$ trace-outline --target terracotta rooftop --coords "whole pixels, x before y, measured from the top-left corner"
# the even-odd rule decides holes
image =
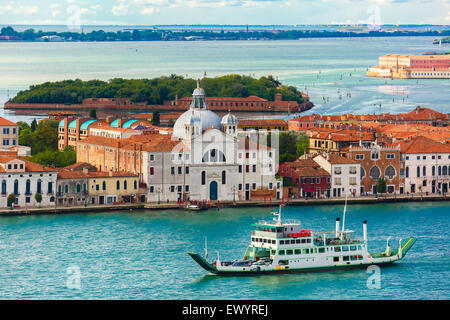
[[[256,127],[263,126],[287,126],[287,122],[285,120],[281,119],[241,119],[239,120],[238,121],[238,127],[251,126],[258,126]]]
[[[425,153],[423,154],[432,153],[450,153],[450,145],[438,142],[423,136],[419,136],[410,141],[405,141],[399,142],[401,147],[401,152],[407,154],[420,154]]]
[[[61,179],[65,179],[86,178],[95,178],[116,177],[137,177],[140,175],[129,172],[122,171],[104,172],[91,172],[85,173],[82,171],[62,171],[58,172],[58,178]]]
[[[17,124],[9,120],[2,117],[0,117],[0,126],[16,126]]]

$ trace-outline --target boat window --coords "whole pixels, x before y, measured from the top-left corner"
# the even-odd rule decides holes
[[[301,239],[301,243],[306,243],[306,239]]]
[[[341,252],[341,248],[339,247],[334,247],[334,251],[337,252]]]
[[[359,244],[358,246],[358,250],[361,250],[361,246]]]
[[[351,260],[354,261],[352,260],[357,260],[357,256],[351,256]]]
[[[287,250],[286,253],[288,255],[292,255],[293,254],[293,250]]]
[[[349,250],[348,246],[343,246],[342,249],[342,251],[349,251]]]
[[[284,255],[285,254],[285,250],[279,250],[278,254],[279,252],[279,255]]]
[[[253,242],[255,242],[255,238],[252,237],[251,240]]]
[[[309,254],[309,249],[303,249],[303,254]]]
[[[280,244],[284,244],[284,240],[280,240]]]
[[[333,261],[336,262],[340,261],[339,260],[339,257],[333,257]]]
[[[301,249],[295,249],[294,253],[295,251],[295,254],[301,254]]]
[[[300,244],[301,242],[300,238],[299,240],[298,238],[296,241],[297,244]]]
[[[295,244],[297,242],[295,240],[291,240],[290,242],[291,244]]]
[[[344,256],[343,259],[343,261],[349,261],[349,256]]]
[[[311,239],[309,238],[307,239],[306,240],[307,243],[311,243]]]
[[[356,249],[356,246],[350,246],[350,250],[353,251],[357,250]]]
[[[325,248],[319,248],[319,253],[324,253],[325,252]]]
[[[312,249],[310,250],[314,250],[314,253],[317,253],[317,248]],[[312,251],[311,252],[312,254]]]
[[[271,250],[270,253],[271,255],[275,255],[276,254],[276,250]]]

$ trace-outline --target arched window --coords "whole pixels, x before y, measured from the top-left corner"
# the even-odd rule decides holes
[[[226,159],[222,151],[215,149],[211,149],[205,153],[202,159],[202,162],[226,162]]]
[[[361,167],[360,174],[360,179],[363,179],[365,176],[365,171],[363,167]]]
[[[106,190],[106,183],[104,180],[102,183],[102,190]]]
[[[1,190],[2,194],[6,194],[7,192],[7,187],[6,180],[2,180],[2,185]]]
[[[37,188],[36,192],[40,194],[42,193],[42,183],[41,179],[38,179],[37,184]]]
[[[58,195],[61,195],[62,191],[62,188],[60,184],[58,187]]]
[[[378,179],[380,176],[380,171],[378,167],[376,166],[375,166],[370,169],[369,176],[374,180],[378,180]]]
[[[442,174],[442,170],[441,166],[438,166],[438,175],[440,176]]]
[[[118,179],[116,182],[116,189],[119,190],[120,190],[120,182]]]
[[[134,180],[134,189],[135,189],[139,188],[137,186],[137,180]]]
[[[14,194],[17,195],[19,194],[18,187],[18,181],[19,180],[15,179],[14,184]]]
[[[127,182],[125,179],[123,185],[124,183],[124,190],[127,190]]]
[[[77,193],[81,192],[81,186],[78,182],[76,186],[76,191]]]
[[[396,174],[395,170],[393,166],[389,165],[386,169],[385,172],[385,177],[386,175],[389,179],[393,179]]]
[[[31,193],[31,183],[29,179],[27,179],[26,182],[26,187],[25,194],[30,195]]]
[[[206,175],[205,171],[202,171],[201,176],[201,184],[204,185],[205,185],[206,181]]]
[[[224,171],[226,170],[222,171],[222,184],[226,184],[226,171]]]
[[[443,166],[442,169],[442,173],[444,176],[447,175],[447,166]]]

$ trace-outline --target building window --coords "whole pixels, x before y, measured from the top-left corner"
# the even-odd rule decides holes
[[[116,183],[116,190],[120,190],[120,180],[117,180]]]
[[[124,187],[124,190],[127,190],[127,182],[125,179],[123,183]]]
[[[37,193],[41,194],[42,192],[42,183],[41,179],[38,179],[37,184]]]
[[[374,180],[378,180],[378,179],[380,176],[380,169],[376,166],[375,166],[370,169],[369,176]]]
[[[201,176],[201,184],[204,185],[206,184],[206,175],[205,171],[202,171]]]
[[[395,175],[395,170],[393,166],[389,165],[386,169],[385,172],[385,177],[386,175],[389,179],[393,179]]]
[[[226,170],[222,171],[222,184],[226,184],[226,171],[224,171]]]

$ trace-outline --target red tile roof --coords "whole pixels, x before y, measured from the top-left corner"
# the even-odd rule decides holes
[[[406,154],[439,153],[450,153],[450,145],[442,143],[435,141],[423,136],[419,136],[410,141],[401,141],[400,144],[401,148],[401,152]]]
[[[16,126],[17,124],[9,120],[2,117],[0,117],[0,126]]]

